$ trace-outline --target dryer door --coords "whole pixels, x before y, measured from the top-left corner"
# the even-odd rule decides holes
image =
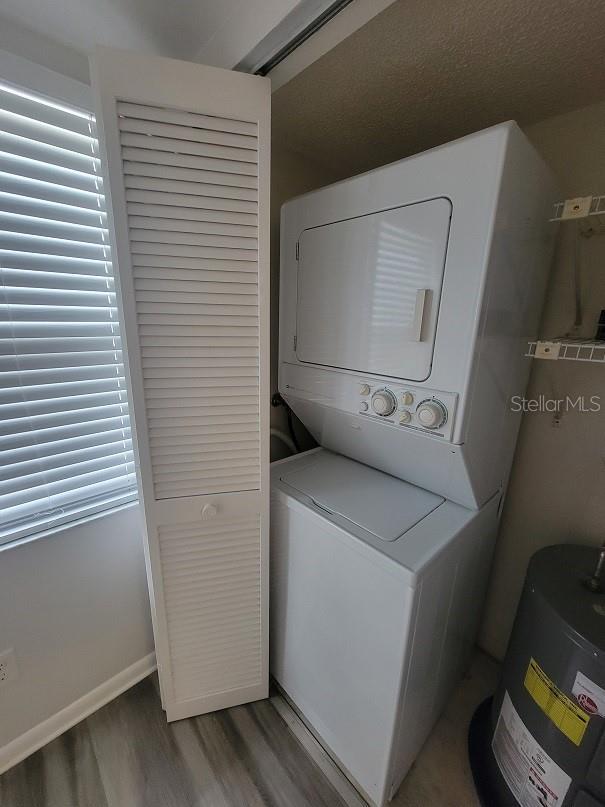
[[[417,381],[427,380],[431,369],[452,207],[449,199],[439,198],[304,230],[299,240],[297,319],[297,358],[303,362]]]

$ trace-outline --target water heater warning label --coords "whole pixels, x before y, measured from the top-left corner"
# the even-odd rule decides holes
[[[581,743],[590,720],[590,716],[555,685],[533,658],[531,658],[524,681],[525,687],[536,703],[549,719],[578,747]]]
[[[492,749],[501,773],[512,793],[521,807],[560,807],[572,780],[546,753],[529,732],[516,711],[508,694],[505,693],[495,733],[492,742]]]

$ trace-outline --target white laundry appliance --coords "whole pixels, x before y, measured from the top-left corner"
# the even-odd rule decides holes
[[[283,206],[281,221],[280,332],[279,390],[319,444],[428,489],[470,508],[479,507],[506,484],[521,416],[510,407],[511,396],[524,393],[531,363],[525,356],[528,340],[536,337],[556,228],[549,220],[558,197],[551,173],[515,123],[507,123],[294,199]]]
[[[323,745],[363,795],[376,805],[383,805],[395,793],[443,707],[454,684],[464,672],[475,638],[495,539],[499,495],[477,512],[355,461],[320,448],[273,464],[271,502],[271,673]]]
[[[555,234],[549,219],[558,192],[548,170],[515,123],[507,123],[295,199],[282,207],[279,391],[323,448],[275,464],[272,471],[271,550],[271,668],[273,676],[312,730],[365,797],[380,807],[394,794],[466,665],[476,632],[502,502],[521,416],[511,409],[511,396],[524,393],[529,373],[526,343],[536,335]]]

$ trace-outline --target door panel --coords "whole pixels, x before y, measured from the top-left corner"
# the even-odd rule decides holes
[[[268,279],[269,83],[264,79],[183,62],[99,48],[92,63],[107,190],[110,195],[110,231],[118,266],[119,294],[135,420],[136,460],[146,535],[146,554],[163,702],[169,721],[268,695],[267,648],[268,406],[261,406],[261,390],[268,389]]]

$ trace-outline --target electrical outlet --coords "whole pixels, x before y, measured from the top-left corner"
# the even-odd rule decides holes
[[[15,653],[13,649],[11,648],[0,653],[0,687],[11,682],[16,680],[18,677],[18,671]]]

